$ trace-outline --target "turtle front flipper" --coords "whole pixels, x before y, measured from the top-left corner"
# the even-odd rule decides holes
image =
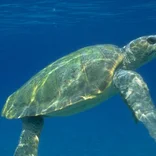
[[[153,103],[152,102],[151,96],[150,96],[148,87],[147,86],[140,75],[132,71],[120,70],[118,70],[115,74],[113,80],[116,87],[119,91],[122,97],[127,104],[135,115],[135,116],[139,122],[140,120],[148,130],[152,138],[156,141],[156,109]]]
[[[14,156],[37,156],[38,154],[38,147],[40,135],[43,125],[43,118],[41,117],[26,117],[28,118],[24,118],[22,119],[23,125],[22,132],[20,138],[19,143],[15,151]]]

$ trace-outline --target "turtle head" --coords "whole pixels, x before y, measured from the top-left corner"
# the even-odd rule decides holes
[[[156,35],[150,35],[148,36],[144,36],[136,39],[132,41],[127,45],[123,47],[123,51],[124,51],[125,58],[123,62],[124,67],[127,69],[135,69],[150,61],[155,58],[156,58]]]

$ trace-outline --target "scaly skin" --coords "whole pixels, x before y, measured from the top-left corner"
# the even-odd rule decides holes
[[[37,156],[38,154],[38,147],[40,136],[41,131],[43,126],[43,118],[41,117],[27,117],[29,118],[25,118],[21,121],[23,122],[23,126],[20,138],[19,143],[15,151],[14,156]]]

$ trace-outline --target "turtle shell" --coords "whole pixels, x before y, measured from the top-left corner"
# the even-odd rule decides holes
[[[69,115],[83,111],[96,105],[105,99],[109,97],[108,90],[111,86],[113,75],[115,70],[122,61],[123,57],[120,48],[113,45],[96,45],[92,46],[89,46],[81,49],[57,60],[39,72],[20,88],[15,92],[9,96],[4,107],[2,111],[2,116],[12,119],[13,118],[20,118],[28,116],[36,116],[40,115],[47,116],[60,116]]]

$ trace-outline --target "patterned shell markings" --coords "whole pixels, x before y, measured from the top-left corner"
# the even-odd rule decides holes
[[[108,88],[111,83],[115,68],[122,62],[123,57],[119,48],[115,46],[111,45],[97,45],[83,48],[60,59],[51,64],[42,70],[34,76],[25,84],[21,88],[15,92],[10,96],[8,98],[2,112],[2,116],[4,116],[7,118],[21,118],[26,116],[30,116],[45,115],[64,109],[69,106],[79,104],[85,101],[89,104],[91,100],[95,99],[104,92],[106,88]]]

